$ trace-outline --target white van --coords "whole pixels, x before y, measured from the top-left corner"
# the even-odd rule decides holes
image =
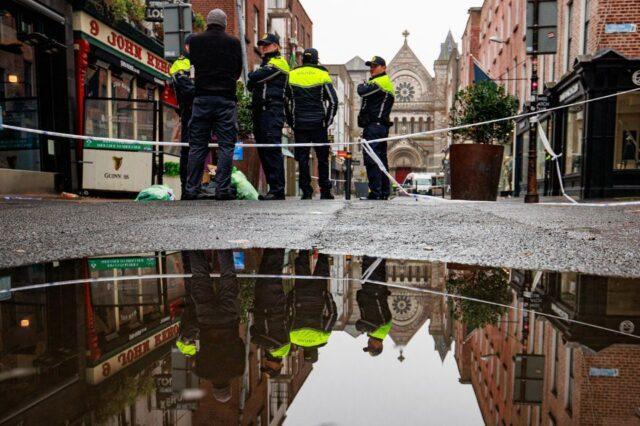
[[[415,194],[430,194],[433,184],[433,178],[437,175],[433,173],[410,173],[406,178],[402,186],[407,192]]]

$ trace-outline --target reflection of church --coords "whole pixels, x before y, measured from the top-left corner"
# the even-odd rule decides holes
[[[452,319],[445,299],[440,296],[436,296],[426,293],[419,293],[410,289],[427,289],[445,292],[446,272],[445,264],[430,263],[418,261],[396,260],[386,260],[386,282],[408,287],[406,289],[398,288],[390,288],[391,294],[388,300],[393,319],[393,326],[389,335],[399,356],[400,362],[405,359],[404,349],[429,319],[429,333],[435,340],[435,348],[443,362],[451,348],[452,338]],[[359,319],[360,315],[355,296],[359,286],[351,286],[350,292],[352,293],[349,319],[344,330],[355,337],[359,335],[355,328],[355,322]],[[352,276],[361,276],[356,272]]]
[[[408,41],[409,31],[404,31],[405,43],[389,63],[388,72],[396,87],[396,102],[391,117],[394,126],[390,129],[390,136],[414,133],[446,127],[448,123],[447,110],[447,86],[449,82],[449,60],[457,61],[458,55],[457,46],[450,32],[441,47],[440,55],[434,63],[434,75],[432,76],[410,47]],[[413,172],[438,172],[442,171],[443,150],[447,145],[447,135],[444,133],[407,139],[391,144],[389,150],[389,166],[397,181],[402,183],[407,174]],[[368,70],[361,58],[355,57],[346,65],[356,84],[362,81]]]

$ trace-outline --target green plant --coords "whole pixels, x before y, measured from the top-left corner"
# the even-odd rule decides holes
[[[145,4],[139,0],[103,0],[106,8],[111,17],[115,21],[122,21],[126,20],[140,25],[145,20]]]
[[[197,12],[195,12],[193,16],[193,31],[196,32],[201,32],[205,30],[207,25],[206,26],[206,21],[205,17],[201,14]]]
[[[246,138],[253,133],[253,122],[251,104],[251,98],[246,91],[243,83],[239,81],[237,84],[237,89],[236,94],[238,101],[237,110],[238,108],[238,116],[239,134],[240,138]]]
[[[506,93],[504,87],[497,85],[493,82],[479,82],[457,92],[450,116],[450,126],[454,127],[487,121],[512,116],[516,114],[518,103],[517,99]],[[470,140],[480,144],[504,144],[508,142],[514,126],[513,121],[510,120],[452,131],[452,136],[459,141]]]
[[[149,367],[140,373],[135,375],[126,372],[122,372],[110,379],[109,381],[98,394],[99,395],[96,412],[96,420],[97,424],[106,424],[114,417],[118,415],[127,407],[132,405],[140,398],[151,394],[155,389],[155,383],[152,372],[153,368]]]
[[[453,275],[447,281],[447,290],[450,294],[477,299],[487,302],[503,304],[508,304],[511,299],[509,290],[507,273],[502,269],[478,269]],[[470,331],[497,322],[500,316],[507,308],[491,304],[465,299],[453,299],[453,315],[455,319],[463,321]]]
[[[163,174],[166,176],[171,177],[175,177],[180,176],[180,164],[175,162],[164,162],[164,167]]]

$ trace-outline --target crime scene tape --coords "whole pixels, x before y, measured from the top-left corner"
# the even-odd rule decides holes
[[[640,336],[614,329],[556,315],[533,310],[478,298],[454,294],[448,292],[410,286],[402,284],[373,280],[363,274],[362,278],[312,276],[304,275],[260,274],[234,274],[238,278],[267,279],[290,279],[307,281],[331,280],[364,284],[369,283],[393,288],[406,290],[454,299],[465,300],[523,312],[531,312],[544,317],[557,319],[566,322],[585,326],[640,340]],[[90,283],[124,282],[129,281],[146,281],[162,279],[179,279],[192,278],[192,274],[152,274],[148,275],[137,275],[110,277],[89,278],[27,285],[0,291],[0,296],[4,293],[15,293],[32,290]],[[221,274],[210,274],[210,278],[220,278]]]
[[[640,87],[603,96],[545,109],[481,122],[449,127],[427,131],[369,140],[368,143],[387,142],[395,142],[422,136],[426,136],[487,125],[507,121],[536,116],[555,111],[595,102],[631,93],[640,91]],[[90,140],[150,146],[190,146],[186,143],[163,141],[142,141],[131,139],[100,137],[93,135],[80,135],[35,129],[4,124],[0,120],[0,130],[4,129],[46,136],[79,140]],[[344,146],[361,145],[363,141],[346,141],[342,142],[312,143],[252,144],[241,143],[243,147],[252,148],[291,147]],[[209,147],[218,147],[220,144],[208,144]]]

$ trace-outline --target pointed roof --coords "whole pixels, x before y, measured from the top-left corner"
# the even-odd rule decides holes
[[[348,71],[367,71],[370,69],[365,64],[366,61],[359,56],[356,56],[349,61],[348,61],[345,65]]]
[[[405,63],[411,62],[417,64],[424,72],[429,78],[431,75],[427,69],[414,52],[409,45],[408,40],[408,32],[404,32],[407,33],[402,35],[405,36],[404,44],[399,50],[390,62],[387,62],[392,69],[396,65],[400,62]]]
[[[457,45],[450,29],[444,42],[445,43],[441,43],[441,50],[439,55],[438,60],[442,60],[447,61],[449,60],[454,50],[457,51]]]
[[[434,336],[435,348],[439,355],[442,362],[444,363],[446,357],[450,350],[451,346],[450,341],[448,342],[444,336]]]

